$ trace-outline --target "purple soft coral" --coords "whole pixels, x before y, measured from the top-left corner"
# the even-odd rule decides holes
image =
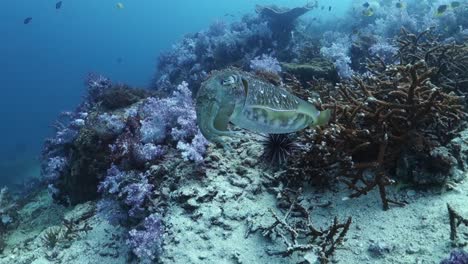
[[[63,171],[68,165],[68,160],[63,157],[58,156],[54,157],[48,158],[47,162],[43,163],[41,174],[48,182],[52,182],[58,179],[60,175]]]
[[[199,131],[198,133],[193,139],[191,143],[192,144],[185,143],[181,141],[178,142],[177,147],[182,153],[184,160],[191,160],[198,164],[202,163],[203,161],[203,155],[204,155],[206,151],[206,147],[209,143],[205,138]]]
[[[440,264],[468,264],[468,253],[462,250],[456,250],[452,251],[449,258],[442,261]]]
[[[85,84],[86,85],[88,89],[87,94],[87,100],[91,102],[94,102],[96,98],[97,98],[102,95],[103,91],[111,87],[112,86],[112,82],[107,78],[101,75],[100,75],[93,73],[89,73],[86,79]]]
[[[129,172],[121,171],[117,166],[113,165],[108,169],[106,178],[98,185],[98,190],[109,197],[115,196],[113,198],[123,201],[124,204],[130,208],[128,213],[130,217],[141,218],[141,216],[145,211],[143,207],[144,204],[150,196],[154,187],[148,180],[148,174],[134,171],[127,171]]]
[[[199,130],[196,121],[196,112],[191,93],[186,82],[184,82],[177,87],[177,89],[171,97],[161,99],[151,98],[147,99],[140,109],[140,115],[143,119],[141,120],[140,135],[141,141],[146,144],[151,143],[161,143],[167,140],[174,142],[178,142],[177,145],[178,149],[182,151],[182,154],[185,159],[200,162],[203,158],[206,148],[207,143],[203,136],[199,135]],[[160,154],[163,150],[161,149],[156,152]]]
[[[126,243],[132,248],[132,252],[144,263],[151,263],[151,261],[158,257],[162,250],[163,227],[160,215],[155,213],[145,218],[144,223],[144,229],[140,230],[132,229],[129,233],[129,238]]]
[[[145,210],[142,206],[152,193],[154,186],[148,182],[148,175],[140,173],[136,179],[135,178],[136,182],[126,185],[122,190],[119,196],[125,196],[125,204],[129,206],[130,208],[129,212],[129,216],[137,218],[141,217]]]
[[[350,49],[352,45],[352,43],[349,37],[344,35],[339,34],[335,32],[326,32],[324,35],[324,40],[322,44],[324,45],[320,50],[321,54],[325,57],[331,60],[334,64],[338,72],[339,76],[346,79],[351,77],[353,75],[353,71],[351,67]],[[328,43],[327,38],[334,39],[332,43]]]
[[[279,74],[282,70],[279,61],[275,58],[269,55],[265,54],[264,53],[261,57],[257,57],[250,61],[250,68],[255,71],[267,72],[268,73]]]

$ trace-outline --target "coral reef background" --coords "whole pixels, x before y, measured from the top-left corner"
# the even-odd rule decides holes
[[[122,10],[115,8],[115,1],[106,0],[102,1],[85,0],[81,1],[64,1],[61,9],[55,10],[55,3],[47,1],[18,0],[20,1],[5,1],[0,9],[0,34],[6,38],[0,42],[0,81],[2,89],[0,100],[0,111],[3,120],[0,135],[0,180],[2,184],[16,182],[31,175],[30,170],[38,169],[37,154],[40,150],[43,138],[51,133],[51,127],[44,124],[51,124],[59,112],[72,108],[78,103],[84,92],[82,83],[88,72],[98,72],[104,74],[116,82],[124,82],[134,86],[147,87],[153,78],[155,62],[159,54],[168,49],[185,34],[198,31],[209,26],[214,20],[232,21],[253,10],[256,4],[270,4],[274,2],[264,0],[252,1],[227,1],[220,5],[216,0],[190,1],[162,1],[143,0],[136,3],[121,1],[126,6]],[[303,5],[305,1],[295,0],[291,1],[277,0],[278,5]],[[337,12],[345,9],[346,0],[333,4]],[[25,26],[22,19],[29,16],[33,18],[31,23]]]

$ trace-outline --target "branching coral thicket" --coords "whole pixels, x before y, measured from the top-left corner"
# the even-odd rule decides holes
[[[402,29],[402,33],[397,40],[399,44],[400,48],[398,55],[401,64],[412,64],[418,61],[424,61],[430,67],[434,68],[434,72],[430,75],[431,81],[443,88],[447,92],[453,91],[460,95],[466,95],[468,92],[468,44],[457,44],[454,42],[441,42],[439,36],[434,33],[434,29],[425,30],[417,34],[410,33],[406,29]],[[380,65],[383,67],[386,65]]]
[[[459,44],[466,42],[468,23],[468,7],[465,3],[453,8],[449,8],[441,14],[437,14],[437,8],[442,5],[450,6],[453,1],[446,0],[434,1],[403,1],[395,0],[391,1],[368,1],[369,7],[364,7],[362,2],[354,1],[347,14],[334,20],[333,23],[321,22],[313,17],[306,25],[304,30],[312,36],[321,36],[320,42],[322,42],[321,53],[335,64],[341,77],[348,78],[352,75],[351,69],[357,73],[364,74],[366,69],[362,67],[365,63],[364,58],[377,54],[388,62],[396,46],[394,42],[398,36],[402,27],[412,32],[422,32],[430,28],[438,35],[438,40],[448,43],[455,42]],[[398,9],[397,4],[402,6]],[[335,36],[330,40],[331,35]]]
[[[440,68],[429,66],[430,60],[419,59],[407,64],[384,65],[382,61],[369,64],[370,75],[366,77],[354,77],[352,81],[339,83],[336,87],[322,87],[320,92],[325,108],[335,109],[331,126],[321,130],[314,136],[304,136],[305,141],[316,146],[305,152],[302,158],[298,159],[295,167],[302,168],[300,172],[291,168],[293,174],[325,176],[330,172],[335,172],[334,176],[352,190],[350,197],[357,197],[377,188],[380,192],[384,208],[388,209],[390,203],[398,203],[387,196],[385,186],[395,182],[392,178],[400,158],[405,151],[425,157],[427,163],[423,166],[433,173],[439,172],[449,174],[450,167],[454,165],[443,156],[437,155],[435,149],[440,146],[445,146],[454,136],[464,116],[463,98],[451,93],[431,80],[440,73]],[[413,56],[404,44],[399,49],[403,63],[406,56]]]

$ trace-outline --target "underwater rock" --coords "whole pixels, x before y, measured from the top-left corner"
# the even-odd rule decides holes
[[[368,250],[374,257],[380,257],[385,255],[386,254],[390,253],[393,249],[393,247],[384,242],[374,242],[370,244]]]
[[[126,85],[116,85],[104,90],[96,99],[102,103],[100,104],[107,110],[114,110],[126,107],[131,105],[141,100],[150,96],[149,91],[143,89],[133,88]]]
[[[318,6],[317,0],[314,4],[310,3],[305,6],[292,8],[280,7],[273,5],[266,6],[256,5],[256,11],[261,17],[265,19],[269,22],[268,24],[273,34],[274,39],[278,40],[279,46],[284,46],[288,43],[291,38],[290,32],[294,27],[294,22],[301,16],[305,14]]]
[[[69,167],[59,178],[54,185],[60,191],[54,194],[54,198],[61,203],[74,205],[83,202],[98,198],[97,187],[98,183],[104,176],[107,169],[111,165],[109,145],[110,141],[106,141],[99,137],[97,133],[89,129],[82,129],[77,138],[70,148],[70,154]]]
[[[271,24],[273,30],[278,30],[283,31],[289,29],[292,25],[292,24],[296,19],[317,7],[318,4],[317,1],[314,3],[309,3],[305,6],[301,7],[290,8],[284,7],[279,7],[275,5],[264,6],[258,5],[256,7],[256,11],[259,15],[264,17],[268,19]]]
[[[417,152],[410,150],[405,150],[397,161],[396,176],[401,179],[414,183],[424,185],[439,185],[449,181],[461,182],[466,177],[464,172],[468,167],[468,146],[464,143],[468,138],[468,131],[463,131],[460,136],[455,138],[446,146],[440,146],[433,149],[427,154],[423,152]]]
[[[1,243],[2,241],[1,237],[4,232],[14,224],[18,217],[18,213],[16,209],[17,206],[15,202],[11,196],[9,189],[7,187],[3,187],[0,191],[0,250],[2,247]]]
[[[327,60],[319,58],[315,58],[309,62],[301,64],[291,63],[282,63],[281,65],[284,71],[294,75],[299,78],[300,82],[306,83],[311,80],[316,79],[322,78],[326,80],[330,81],[334,83],[338,81],[339,78],[335,67],[332,63]]]

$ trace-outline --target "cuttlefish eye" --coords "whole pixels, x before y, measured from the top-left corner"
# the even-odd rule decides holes
[[[225,86],[229,86],[235,84],[237,81],[237,76],[233,75],[230,75],[230,76],[226,78],[221,81],[221,84]]]

